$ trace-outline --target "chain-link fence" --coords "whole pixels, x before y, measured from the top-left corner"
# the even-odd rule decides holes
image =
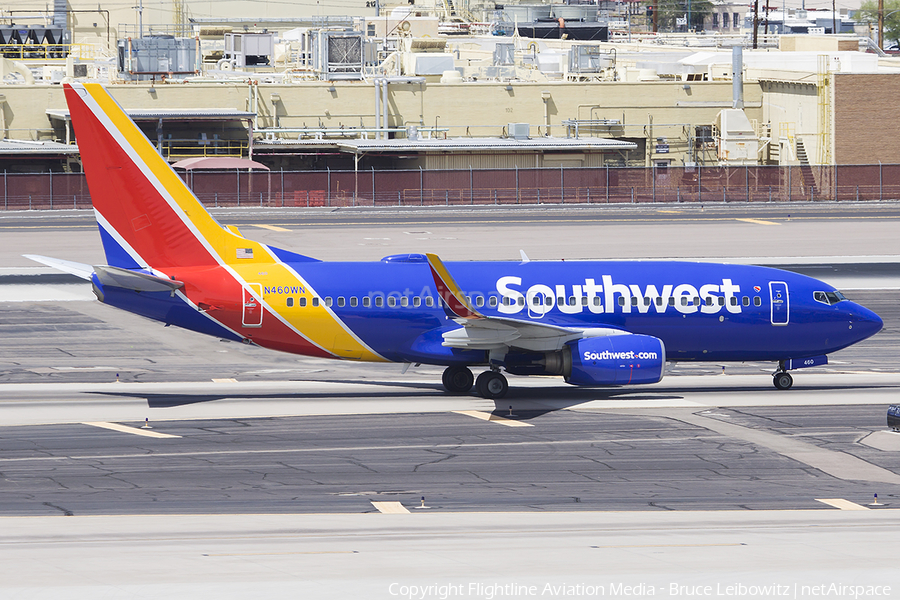
[[[320,207],[339,206],[403,206],[553,204],[763,202],[887,200],[900,198],[900,165],[799,166],[662,167],[640,168],[629,167],[455,170],[317,171],[291,172],[200,171],[183,173],[186,183],[206,206]],[[90,196],[83,174],[3,174],[3,206],[4,210],[90,208]]]

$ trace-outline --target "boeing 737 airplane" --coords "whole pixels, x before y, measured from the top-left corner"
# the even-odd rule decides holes
[[[44,257],[30,257],[91,281],[95,295],[102,302],[159,321],[217,337],[303,355],[361,361],[420,363],[445,366],[442,383],[450,393],[467,393],[474,386],[484,398],[502,398],[509,388],[502,371],[519,375],[555,375],[576,386],[615,386],[656,383],[662,379],[667,361],[773,361],[775,388],[792,387],[791,369],[827,364],[827,355],[871,336],[882,328],[882,320],[871,311],[848,300],[833,287],[812,278],[771,268],[722,264],[650,261],[530,262],[523,253],[522,262],[443,262],[434,254],[396,254],[375,262],[325,262],[244,238],[236,228],[219,225],[105,89],[97,83],[64,86],[108,265],[92,266]],[[485,369],[475,380],[471,367]]]

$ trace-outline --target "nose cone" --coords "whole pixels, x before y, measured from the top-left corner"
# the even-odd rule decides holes
[[[851,324],[855,338],[859,341],[863,340],[879,332],[883,327],[883,320],[874,312],[860,305],[854,303],[851,312]]]

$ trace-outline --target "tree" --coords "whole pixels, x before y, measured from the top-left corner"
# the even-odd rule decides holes
[[[884,27],[883,38],[885,46],[889,46],[888,39],[900,47],[900,0],[884,0]],[[878,5],[877,0],[865,0],[862,4],[859,10],[855,15],[858,21],[868,23],[877,26],[878,20]]]
[[[657,8],[657,22],[659,31],[683,31],[687,29],[702,30],[705,19],[711,14],[713,7],[709,0],[660,0],[654,4]],[[687,17],[690,11],[690,27],[677,26],[676,19]],[[900,0],[891,0],[899,3]]]

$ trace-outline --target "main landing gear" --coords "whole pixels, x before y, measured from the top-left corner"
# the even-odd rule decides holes
[[[442,383],[449,392],[459,394],[469,392],[474,385],[478,394],[487,399],[498,399],[504,397],[508,390],[508,383],[506,379],[500,372],[491,370],[484,372],[475,380],[471,371],[466,366],[453,366],[446,368],[442,376]]]

